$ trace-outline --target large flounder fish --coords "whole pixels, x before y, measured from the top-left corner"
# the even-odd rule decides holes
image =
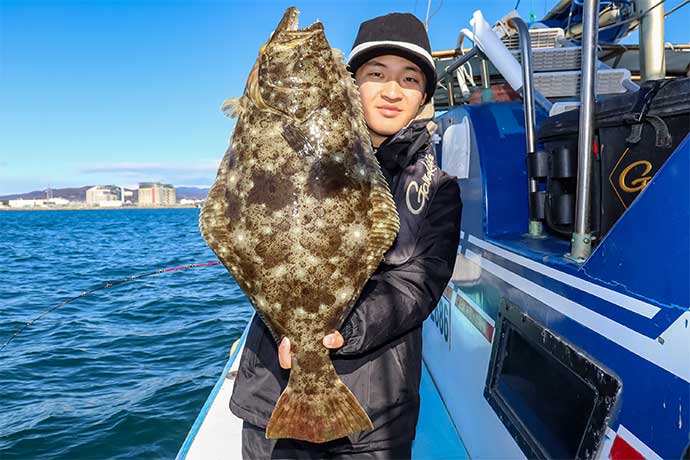
[[[339,52],[330,49],[320,22],[298,31],[296,8],[289,8],[266,44],[261,49],[241,98],[225,104],[238,118],[230,146],[221,163],[216,180],[201,212],[200,227],[205,240],[242,288],[277,342],[285,336],[290,339],[293,355],[289,383],[279,399],[265,431],[268,438],[292,438],[321,443],[373,427],[367,413],[337,375],[322,340],[324,335],[341,326],[364,286],[394,240],[400,224],[389,189],[373,153],[356,86]]]

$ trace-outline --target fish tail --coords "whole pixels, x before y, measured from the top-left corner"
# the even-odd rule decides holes
[[[356,432],[374,429],[372,422],[356,398],[349,389],[340,379],[335,370],[326,350],[325,359],[319,362],[318,372],[307,372],[304,368],[299,366],[300,354],[293,355],[293,364],[288,385],[280,397],[266,428],[266,437],[274,439],[281,438],[289,438],[321,443],[340,438]]]

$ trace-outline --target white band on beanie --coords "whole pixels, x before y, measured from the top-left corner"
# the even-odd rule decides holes
[[[393,46],[406,49],[417,55],[422,57],[428,61],[432,68],[435,68],[432,56],[423,48],[417,45],[408,42],[396,41],[371,41],[369,42],[364,42],[352,49],[348,59],[349,63],[357,55],[371,48],[383,47],[388,46]]]

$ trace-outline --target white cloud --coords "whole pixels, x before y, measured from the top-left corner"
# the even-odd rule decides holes
[[[121,173],[152,174],[167,174],[172,173],[176,174],[181,173],[193,172],[197,173],[202,172],[216,172],[219,164],[218,160],[205,160],[191,163],[145,163],[127,162],[89,165],[81,168],[81,173],[102,173],[106,172]]]
[[[178,186],[185,184],[194,184],[201,187],[207,187],[214,182],[219,162],[218,160],[202,160],[188,163],[150,163],[124,162],[87,165],[79,169],[80,174],[87,176],[99,183],[138,184],[138,182],[157,181],[166,182]]]

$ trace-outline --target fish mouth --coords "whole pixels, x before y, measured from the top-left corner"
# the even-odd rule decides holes
[[[275,30],[274,34],[278,34],[282,32],[289,31],[296,31],[298,28],[298,20],[299,12],[295,6],[287,8],[281,20]]]
[[[295,7],[289,7],[285,12],[281,20],[275,30],[274,29],[273,37],[283,36],[283,37],[288,39],[293,38],[298,38],[305,35],[310,35],[323,30],[323,25],[318,21],[303,29],[299,29],[299,10]]]
[[[322,23],[318,21],[303,29],[299,29],[299,24],[298,20],[299,12],[296,7],[288,7],[284,14],[268,40],[260,49],[257,61],[248,79],[248,90],[251,98],[258,107],[263,110],[268,110],[291,116],[280,108],[271,106],[269,101],[265,100],[259,87],[266,87],[269,92],[277,94],[300,93],[313,90],[315,84],[298,72],[285,70],[286,64],[290,65],[297,61],[302,62],[302,58],[315,43],[321,46],[327,44]],[[278,68],[273,68],[272,61],[278,62]]]

